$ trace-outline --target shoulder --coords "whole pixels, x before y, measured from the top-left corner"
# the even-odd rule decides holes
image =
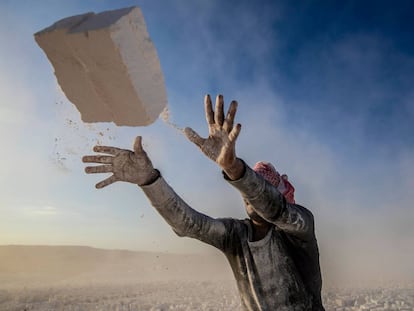
[[[299,212],[313,221],[314,217],[312,212],[307,208],[299,204],[293,203],[287,203],[287,205],[289,205],[294,208],[298,210]]]
[[[240,253],[240,248],[242,247],[243,241],[247,239],[248,233],[248,220],[242,220],[231,218],[217,218],[224,226],[226,231],[225,237],[223,241],[223,246],[222,251],[227,254],[232,254]]]
[[[244,219],[226,218],[220,218],[216,219],[218,220],[224,224],[228,231],[234,232],[238,232],[247,231],[248,229],[249,223],[249,219]]]

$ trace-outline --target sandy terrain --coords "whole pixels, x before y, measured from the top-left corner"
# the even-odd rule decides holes
[[[126,285],[96,285],[41,287],[26,288],[10,290],[0,290],[0,310],[107,310],[224,310],[240,310],[240,304],[238,294],[233,282],[220,282],[172,281],[164,282],[158,281],[156,282],[148,282]]]
[[[88,247],[68,246],[0,246],[0,310],[202,310],[240,310],[240,304],[237,290],[225,258],[220,253],[209,255],[184,255],[97,249]]]
[[[98,249],[89,247],[69,246],[0,246],[0,310],[36,310],[40,311],[51,310],[116,310],[121,311],[154,310],[195,310],[200,311],[241,310],[238,292],[229,267],[223,255],[219,253],[197,255],[171,254]],[[323,299],[327,311],[387,310],[414,311],[414,282],[409,284],[379,284],[375,287],[363,288],[339,288],[323,289]]]

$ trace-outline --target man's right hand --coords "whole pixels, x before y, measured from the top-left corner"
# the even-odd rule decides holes
[[[232,178],[238,178],[245,167],[242,162],[236,157],[236,141],[241,129],[241,125],[239,124],[234,125],[234,120],[237,109],[237,102],[233,100],[225,118],[224,113],[224,102],[222,94],[217,96],[216,101],[215,111],[213,111],[211,99],[209,95],[206,95],[205,100],[205,111],[209,132],[209,136],[205,138],[200,137],[194,130],[189,127],[185,128],[185,133],[188,139],[200,148],[203,153],[209,158],[217,163]]]
[[[118,181],[121,181],[133,183],[139,185],[147,184],[156,179],[159,174],[153,167],[151,161],[142,147],[142,137],[138,136],[135,140],[134,145],[134,151],[106,146],[95,146],[93,150],[96,152],[107,154],[105,155],[96,155],[84,156],[81,160],[85,163],[98,163],[104,165],[94,166],[89,166],[85,168],[85,173],[113,173],[113,175],[95,185],[99,189]]]

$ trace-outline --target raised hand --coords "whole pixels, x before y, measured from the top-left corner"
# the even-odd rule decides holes
[[[224,118],[224,101],[222,95],[218,95],[216,99],[215,111],[213,111],[211,99],[209,95],[205,95],[205,107],[206,119],[208,124],[209,134],[208,138],[202,138],[192,129],[188,127],[184,130],[187,137],[190,141],[197,145],[206,156],[217,163],[225,171],[235,167],[237,159],[235,149],[236,140],[240,132],[241,128],[240,124],[234,125],[234,120],[237,109],[237,101],[232,101],[226,116]]]
[[[155,180],[159,175],[158,171],[154,170],[151,161],[142,147],[142,137],[138,136],[135,140],[133,149],[135,151],[106,146],[95,146],[93,150],[96,152],[107,154],[105,155],[98,155],[84,156],[81,160],[85,163],[98,163],[104,165],[94,166],[89,166],[85,168],[85,172],[89,174],[94,173],[112,173],[112,175],[104,180],[95,185],[99,189],[118,181],[128,182],[140,185],[143,185]]]

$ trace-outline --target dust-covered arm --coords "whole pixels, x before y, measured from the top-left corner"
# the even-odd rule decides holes
[[[224,219],[215,219],[199,212],[192,208],[179,196],[175,192],[161,176],[153,183],[141,187],[153,206],[169,225],[170,225],[177,235],[195,238],[223,250],[225,249],[228,229]]]
[[[187,205],[173,190],[165,181],[161,176],[159,171],[154,169],[151,161],[142,146],[142,139],[139,135],[135,141],[133,151],[114,147],[104,146],[95,146],[93,151],[105,154],[85,156],[81,159],[86,163],[97,163],[102,165],[94,166],[89,166],[85,168],[86,173],[112,173],[111,176],[96,184],[96,188],[100,189],[118,181],[130,182],[141,187],[153,205],[165,220],[171,225],[173,229],[178,235],[196,238],[221,249],[223,249],[226,236],[226,231],[225,220],[214,219],[198,212]]]
[[[276,225],[287,233],[295,236],[303,240],[311,239],[314,235],[314,222],[312,213],[308,210],[300,205],[287,203],[286,199],[273,185],[268,182],[261,176],[251,169],[248,165],[244,164],[244,174],[238,180],[233,180],[224,174],[225,179],[236,188],[240,191],[244,199],[248,201],[257,214],[267,221]]]
[[[218,95],[216,99],[215,109],[213,110],[211,99],[208,94],[204,101],[205,112],[209,133],[208,138],[203,138],[191,128],[187,127],[185,133],[188,139],[192,142],[209,158],[219,165],[233,185],[240,190],[244,198],[248,200],[256,212],[265,220],[276,225],[286,231],[303,239],[307,239],[313,235],[313,218],[311,213],[301,206],[288,204],[281,193],[273,186],[267,182],[250,168],[240,159],[236,155],[236,141],[241,129],[241,124],[234,125],[234,122],[238,104],[236,101],[232,101],[225,118],[224,111],[224,101],[222,95]]]

